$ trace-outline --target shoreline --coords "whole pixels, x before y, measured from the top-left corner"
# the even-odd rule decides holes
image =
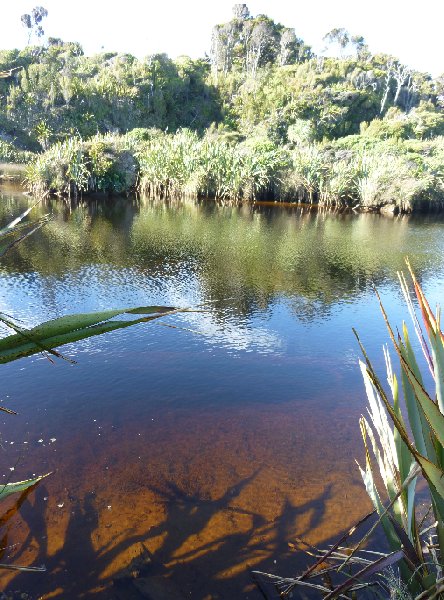
[[[236,200],[220,199],[208,197],[189,197],[184,194],[180,194],[176,197],[160,198],[168,202],[175,201],[183,201],[191,199],[198,202],[206,200],[228,206],[254,206],[271,207],[280,206],[290,208],[299,208],[316,211],[325,209],[329,212],[352,213],[358,214],[363,213],[372,213],[390,217],[417,214],[440,214],[444,212],[444,200],[433,204],[424,202],[420,206],[412,207],[408,210],[404,210],[394,202],[376,206],[370,206],[339,204],[325,204],[317,202],[290,201],[277,199],[273,200]],[[69,199],[74,201],[92,199],[106,200],[108,198],[128,197],[130,195],[145,196],[135,189],[130,192],[119,193],[95,191],[91,192],[78,193],[76,198],[67,194],[51,193],[46,192],[45,197],[64,200]],[[27,164],[0,162],[0,183],[9,181],[18,184],[22,193],[31,194],[22,183]]]

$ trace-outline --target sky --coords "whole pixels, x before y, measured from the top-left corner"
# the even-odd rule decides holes
[[[48,11],[48,16],[42,24],[47,35],[81,43],[86,53],[91,54],[102,50],[126,52],[142,57],[152,53],[165,52],[172,58],[185,54],[195,58],[209,52],[212,26],[231,20],[233,0],[118,0],[32,0],[0,0],[0,48],[21,48],[26,45],[27,35],[20,21],[20,16],[31,11],[35,5],[43,5]],[[344,27],[353,35],[363,35],[373,53],[382,52],[397,56],[404,63],[417,70],[430,72],[434,77],[444,73],[443,30],[444,16],[444,0],[424,0],[417,2],[402,0],[374,0],[370,3],[357,0],[272,0],[253,0],[247,3],[252,15],[265,14],[286,26],[295,28],[296,33],[318,53],[324,48],[322,37],[334,27]]]

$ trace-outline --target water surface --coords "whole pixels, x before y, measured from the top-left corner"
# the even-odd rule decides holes
[[[444,274],[444,222],[435,216],[390,219],[376,215],[339,214],[280,206],[221,207],[211,203],[172,203],[121,198],[91,201],[74,207],[55,200],[35,209],[35,217],[52,211],[54,220],[16,248],[1,263],[0,309],[28,325],[72,312],[155,304],[199,308],[199,312],[165,318],[162,324],[145,324],[62,348],[75,365],[60,360],[54,365],[40,355],[2,366],[2,403],[17,411],[19,416],[2,418],[1,478],[22,479],[36,473],[53,472],[9,519],[4,562],[47,566],[45,574],[2,573],[2,585],[47,598],[111,598],[111,580],[146,548],[152,555],[151,577],[167,579],[178,595],[196,600],[261,598],[249,579],[249,568],[290,574],[306,563],[289,551],[288,542],[300,536],[315,544],[327,544],[369,509],[354,459],[362,460],[358,420],[366,405],[357,366],[358,350],[351,328],[356,327],[375,363],[382,366],[381,345],[387,339],[371,285],[377,284],[390,315],[400,324],[401,299],[395,275],[408,255],[433,302],[439,298]],[[12,187],[2,187],[0,218],[4,224],[31,201]]]

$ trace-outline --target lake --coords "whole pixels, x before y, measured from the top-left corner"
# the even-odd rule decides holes
[[[434,216],[388,218],[374,214],[334,213],[288,205],[219,206],[210,202],[170,202],[119,198],[105,200],[93,199],[75,206],[55,200],[35,208],[34,217],[53,212],[52,222],[11,251],[1,262],[1,310],[27,326],[68,313],[155,304],[195,308],[196,312],[176,315],[61,348],[77,364],[35,356],[2,366],[2,403],[19,414],[2,417],[1,478],[19,480],[35,474],[52,472],[19,508],[10,502],[2,562],[47,567],[47,573],[2,572],[2,588],[29,592],[32,598],[110,598],[112,579],[145,551],[151,558],[146,585],[159,586],[167,580],[170,598],[257,600],[262,597],[250,581],[251,568],[290,576],[308,563],[287,545],[298,536],[322,547],[337,537],[370,509],[355,460],[364,461],[358,423],[366,402],[358,367],[359,352],[351,327],[355,327],[376,365],[383,368],[382,345],[388,339],[372,287],[375,283],[395,324],[400,325],[405,314],[396,276],[408,255],[432,302],[440,300],[444,273],[444,219]],[[31,203],[13,184],[1,187],[0,218],[4,224]]]

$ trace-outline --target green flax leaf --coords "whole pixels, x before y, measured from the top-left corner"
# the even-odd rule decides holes
[[[8,483],[1,487],[0,488],[0,500],[4,499],[10,495],[15,493],[22,492],[40,482],[43,478],[47,477],[50,473],[31,479],[26,480],[14,483]]]
[[[109,310],[99,312],[65,316],[42,324],[30,330],[22,329],[14,326],[16,333],[0,340],[0,363],[8,362],[43,351],[50,351],[56,347],[131,326],[138,323],[147,322],[178,311],[171,307],[150,306],[144,307]],[[120,314],[137,315],[147,315],[136,319],[122,321],[118,320],[109,320]]]

